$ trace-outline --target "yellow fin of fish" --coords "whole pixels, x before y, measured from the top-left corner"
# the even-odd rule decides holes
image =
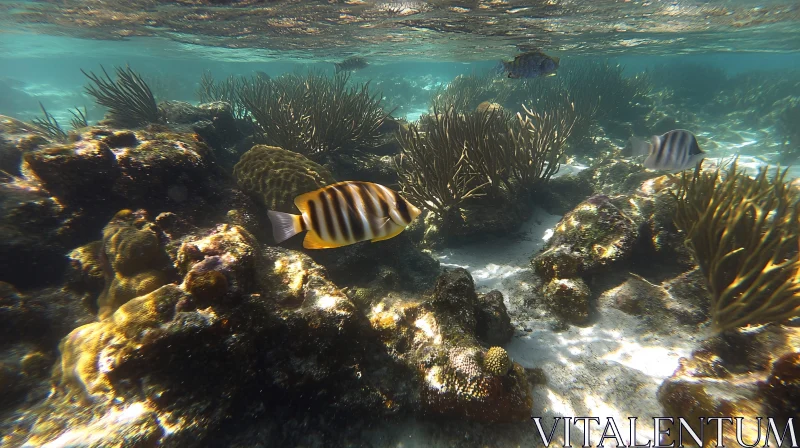
[[[343,247],[349,243],[340,243],[324,241],[317,233],[310,229],[306,234],[303,243],[303,247],[307,249],[323,249]]]
[[[375,238],[372,239],[371,242],[376,242],[380,241],[387,240],[396,236],[402,232],[405,228],[406,227],[400,226],[396,226],[398,227],[387,235]]]
[[[308,201],[314,199],[319,194],[319,190],[315,190],[310,192],[299,195],[294,199],[294,203],[297,208],[304,214],[309,211],[307,205]]]

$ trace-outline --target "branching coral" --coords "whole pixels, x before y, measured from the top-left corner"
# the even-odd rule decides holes
[[[368,83],[348,88],[349,73],[340,73],[332,78],[310,72],[307,76],[285,75],[275,79],[255,78],[250,82],[244,83],[239,90],[239,99],[256,122],[267,144],[311,156],[346,148],[370,147],[376,145],[380,136],[378,130],[388,116],[381,106],[380,94],[371,95],[368,89]]]
[[[401,129],[399,136],[402,152],[396,160],[397,169],[403,191],[408,197],[441,217],[469,198],[486,195],[496,198],[505,192],[514,197],[521,197],[557,172],[565,143],[574,124],[574,109],[571,105],[567,108],[556,109],[548,113],[538,113],[525,109],[525,115],[519,114],[515,121],[501,110],[489,108],[465,114],[458,113],[453,106],[446,112],[423,117],[419,125],[412,125],[406,130]]]
[[[240,91],[245,85],[258,82],[263,77],[256,77],[251,81],[243,77],[230,76],[224,80],[216,82],[210,72],[207,71],[202,74],[199,86],[196,93],[201,103],[220,101],[226,102],[230,104],[233,115],[237,118],[245,118],[247,115],[247,109],[240,99]]]
[[[648,74],[644,73],[631,77],[623,76],[624,67],[620,65],[613,65],[608,61],[589,61],[573,62],[569,70],[564,73],[566,85],[577,110],[588,110],[596,108],[601,119],[628,120],[635,118],[639,115],[636,105],[643,102],[652,89],[652,85]]]
[[[407,130],[401,128],[398,137],[402,147],[402,152],[396,160],[397,171],[404,194],[419,205],[424,206],[438,215],[443,216],[466,199],[480,195],[483,188],[488,182],[479,182],[480,174],[469,157],[466,139],[473,137],[473,141],[479,136],[470,136],[455,132],[459,122],[466,123],[465,117],[456,113],[452,108],[443,114],[436,114],[428,118],[422,133],[417,125],[410,125]]]
[[[695,171],[693,176],[684,174],[680,187],[676,195],[677,207],[675,222],[679,229],[686,233],[686,244],[693,250],[697,261],[708,282],[711,298],[712,328],[719,332],[744,326],[778,322],[800,315],[800,256],[798,251],[800,239],[800,202],[784,182],[786,171],[777,171],[772,179],[768,179],[768,170],[764,169],[753,179],[738,170],[735,160],[723,177],[719,169],[711,173]]]
[[[432,104],[432,110],[437,111],[447,110],[452,107],[458,112],[468,112],[474,110],[482,101],[490,101],[503,104],[513,93],[513,85],[504,83],[503,80],[489,75],[478,76],[474,75],[459,75],[444,88],[440,89],[433,95]]]
[[[117,80],[112,80],[105,69],[101,66],[105,79],[91,72],[81,71],[95,84],[84,87],[87,93],[95,98],[97,103],[108,108],[112,119],[117,124],[123,126],[139,126],[149,123],[159,122],[161,117],[154,97],[150,89],[141,76],[128,67],[124,68],[116,67]]]
[[[67,134],[52,115],[48,113],[40,101],[39,105],[44,115],[44,118],[37,117],[31,121],[42,134],[58,142],[65,142],[67,139]]]

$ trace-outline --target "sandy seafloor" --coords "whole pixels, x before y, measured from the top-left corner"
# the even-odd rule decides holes
[[[640,318],[606,306],[598,310],[596,319],[587,327],[571,326],[565,331],[554,330],[554,320],[526,304],[538,280],[529,260],[542,249],[561,217],[538,209],[517,233],[506,238],[495,238],[480,243],[434,252],[443,268],[465,267],[471,274],[480,293],[496,289],[502,293],[516,332],[511,342],[504,346],[514,361],[526,368],[540,368],[546,376],[546,384],[534,386],[532,416],[541,417],[545,434],[549,434],[555,417],[600,417],[600,424],[590,423],[591,446],[598,446],[607,418],[612,416],[626,445],[630,445],[628,417],[637,417],[636,442],[641,445],[654,440],[652,418],[666,416],[657,398],[657,391],[662,382],[673,374],[681,357],[687,357],[703,338],[702,334],[686,334],[685,328],[672,330],[648,327]],[[401,422],[370,431],[373,446],[405,448],[471,446],[492,447],[525,447],[544,446],[532,421],[529,425],[473,425],[463,421],[462,426],[445,421],[426,421]],[[741,155],[738,164],[753,174],[767,163],[761,158]],[[581,446],[583,441],[582,422],[570,429],[572,446]],[[563,419],[557,427],[552,447],[563,446]],[[556,176],[574,173],[587,167],[564,165]],[[800,178],[800,167],[789,168],[788,179]],[[708,158],[708,163],[717,164],[728,161],[730,157]],[[605,439],[604,446],[617,446],[613,439]]]

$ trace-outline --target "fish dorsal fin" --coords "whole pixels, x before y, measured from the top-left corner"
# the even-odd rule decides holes
[[[308,211],[308,201],[316,199],[319,195],[320,189],[302,194],[295,197],[294,202],[295,206],[304,214]]]
[[[557,65],[560,64],[560,58],[555,56],[552,56],[551,58]]]

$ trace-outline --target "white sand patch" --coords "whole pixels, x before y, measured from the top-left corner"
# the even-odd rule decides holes
[[[541,368],[547,379],[547,385],[535,386],[532,416],[543,417],[544,430],[548,434],[555,417],[591,416],[601,418],[601,425],[591,424],[590,429],[593,445],[599,442],[607,417],[613,417],[627,443],[629,417],[639,417],[641,427],[637,429],[636,441],[643,444],[652,439],[652,418],[665,415],[656,397],[658,386],[677,369],[680,357],[689,356],[695,342],[694,336],[679,332],[674,335],[657,334],[638,318],[614,309],[601,309],[597,321],[587,328],[573,326],[562,332],[553,331],[549,320],[523,317],[530,315],[519,308],[524,301],[515,296],[530,291],[533,274],[529,259],[544,246],[546,237],[561,218],[537,209],[532,218],[522,226],[521,236],[496,239],[468,246],[444,250],[437,254],[443,267],[462,267],[470,271],[480,292],[498,288],[503,294],[516,327],[530,331],[520,332],[506,347],[513,360],[527,368]],[[515,442],[528,446],[540,446],[536,427],[531,423],[521,427],[513,437]],[[583,436],[580,423],[571,430],[573,446],[581,443]],[[399,446],[431,446],[410,437]],[[555,433],[563,434],[563,420]],[[605,446],[613,446],[607,438]]]

